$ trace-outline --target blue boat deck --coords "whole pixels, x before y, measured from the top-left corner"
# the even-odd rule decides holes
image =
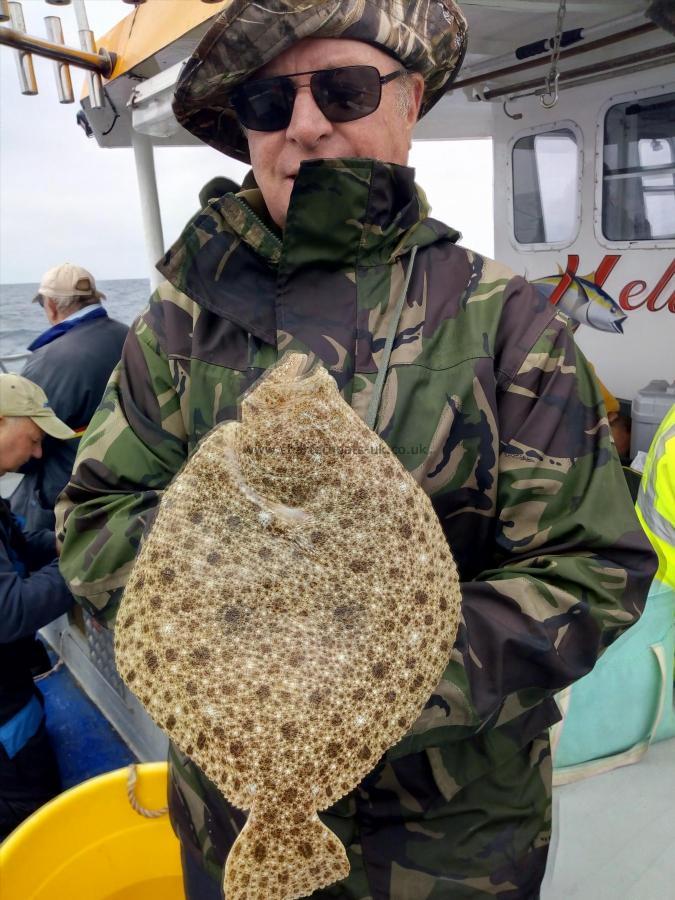
[[[67,789],[97,775],[123,767],[139,761],[107,719],[84,692],[66,666],[63,665],[39,681],[38,686],[44,696],[47,719],[47,728],[55,750],[62,778],[63,788]],[[51,662],[56,663],[56,656],[50,651]]]

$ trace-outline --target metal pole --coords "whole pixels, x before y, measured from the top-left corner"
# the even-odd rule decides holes
[[[164,254],[164,243],[160,208],[152,143],[149,137],[141,134],[132,129],[131,135],[137,175],[146,250],[150,271],[151,286],[153,291],[163,279],[155,267],[156,263]]]
[[[560,60],[569,58],[609,46],[616,43],[658,30],[658,26],[650,21],[636,27],[603,38],[566,49],[560,52]],[[529,70],[550,63],[550,56],[543,56],[536,59],[517,64],[500,69],[484,72],[466,77],[454,83],[450,89],[450,92],[476,84],[491,81],[509,75]]]
[[[85,51],[96,53],[96,48],[94,35],[89,26],[84,0],[73,0],[73,4],[76,18],[81,48]],[[101,77],[98,73],[89,73],[89,94],[91,107],[94,109],[102,109],[104,105],[103,89]]]
[[[505,54],[482,61],[471,66],[463,67],[462,74],[464,79],[483,76],[490,71],[527,60],[534,62],[536,57],[543,63],[549,58],[550,46],[542,46],[550,43],[550,37],[536,43],[542,47],[526,56],[519,53],[527,50],[527,46]],[[579,43],[614,35],[645,23],[645,11],[639,13],[635,13],[594,26],[571,30],[579,32],[578,44]],[[563,50],[568,47],[563,36]],[[569,30],[564,33],[569,35]]]
[[[73,89],[69,66],[60,62],[53,62],[58,98],[60,103],[70,103],[74,102],[74,98]],[[46,16],[45,21],[47,29],[47,35],[51,42],[63,45],[64,40],[61,20],[56,16]]]
[[[22,48],[18,47],[15,57],[21,93],[25,95],[34,95],[38,94],[38,89],[31,55]],[[10,2],[9,7],[11,23],[15,31],[2,27],[0,32],[11,31],[21,37],[25,30],[25,22],[20,2]]]
[[[73,48],[60,46],[24,33],[16,29],[0,26],[0,45],[7,45],[25,53],[33,52],[41,56],[58,61],[74,65],[79,68],[99,73],[108,79],[112,74],[116,59],[116,55],[101,48],[98,55],[81,51]],[[21,5],[17,3],[10,3],[10,9]]]
[[[653,72],[658,66],[669,65],[675,60],[675,51],[672,56],[667,56],[621,68],[619,74],[623,77],[649,70]],[[590,84],[596,84],[600,81],[615,77],[616,71],[607,70],[603,72],[581,78],[576,78],[572,81],[566,82],[561,81],[559,87],[560,91],[577,88]],[[527,97],[540,96],[546,89],[540,86],[538,89],[519,92],[508,97],[506,102],[516,101]],[[665,188],[672,192],[672,188]]]
[[[668,44],[615,59],[586,66],[564,72],[560,77],[560,82],[564,83],[588,76],[600,75],[601,73],[619,71],[627,67],[637,64],[647,64],[675,55],[675,44]],[[541,87],[541,78],[486,91],[477,99],[483,99],[487,101]]]

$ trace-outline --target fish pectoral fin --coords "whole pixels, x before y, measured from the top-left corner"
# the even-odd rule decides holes
[[[224,888],[227,900],[289,900],[308,896],[316,890],[348,877],[350,867],[344,846],[330,829],[325,826],[315,813],[310,813],[304,822],[298,823],[292,809],[266,809],[256,803],[251,809],[248,820],[231,849],[225,865]]]

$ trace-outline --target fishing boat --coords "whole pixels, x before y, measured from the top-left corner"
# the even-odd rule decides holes
[[[544,297],[571,318],[579,345],[620,400],[622,412],[628,417],[647,386],[667,398],[675,383],[675,42],[675,4],[630,0],[463,0],[472,38],[460,79],[417,127],[416,141],[492,140],[494,166],[484,176],[494,182],[494,257],[535,282]],[[65,12],[70,3],[76,16],[81,47],[66,47],[55,15],[47,38],[26,34],[20,4],[0,0],[0,42],[16,55],[21,93],[37,91],[31,57],[38,54],[54,61],[61,102],[72,99],[70,67],[87,71],[77,119],[84,133],[102,149],[133,148],[150,280],[154,287],[161,279],[154,265],[166,250],[155,166],[155,149],[194,146],[197,141],[176,122],[170,103],[182,66],[227,0],[120,0],[120,21],[107,33],[93,36],[83,0],[45,0]],[[547,900],[617,898],[651,900],[672,896],[675,868],[671,847],[675,841],[675,741],[656,742],[635,764],[555,787],[556,836],[542,895]],[[70,784],[93,774],[86,747],[96,728],[119,735],[113,755],[93,768],[103,771],[130,760],[164,760],[168,743],[115,672],[111,635],[80,610],[45,627],[43,634],[62,666],[52,700],[58,727],[79,733],[78,757],[69,771]],[[631,458],[647,448],[658,423],[656,416],[631,447]],[[98,724],[81,726],[94,709]],[[0,362],[16,369],[20,358]]]

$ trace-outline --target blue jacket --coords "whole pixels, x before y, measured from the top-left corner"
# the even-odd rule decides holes
[[[69,609],[73,600],[59,571],[56,556],[54,532],[47,531],[23,534],[6,501],[0,499],[0,725],[16,714],[30,699],[34,692],[28,652],[36,631]]]
[[[21,374],[41,386],[57,416],[76,432],[83,433],[101,399],[109,377],[120,359],[122,347],[128,330],[125,325],[109,318],[97,304],[91,309],[95,317],[76,320],[68,330],[61,334],[61,325],[48,330],[41,338],[48,336],[49,340],[33,352]],[[44,436],[42,459],[31,463],[24,471],[25,476],[12,497],[12,510],[24,519],[28,530],[54,528],[53,510],[58,496],[69,480],[79,443],[77,438],[64,441]]]

